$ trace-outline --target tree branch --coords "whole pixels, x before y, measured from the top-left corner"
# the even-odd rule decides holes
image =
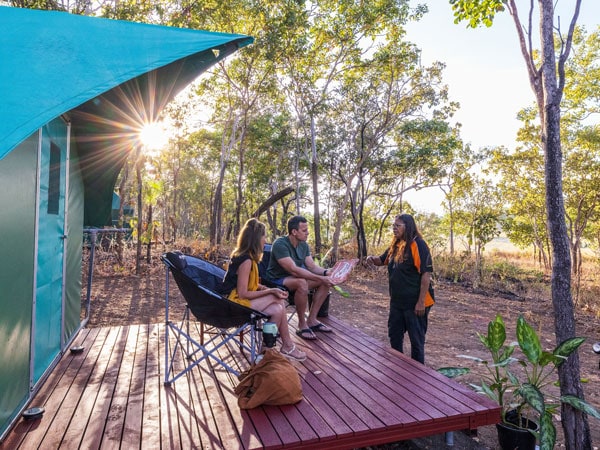
[[[281,199],[294,192],[294,188],[290,186],[290,187],[285,188],[278,192],[274,194],[262,203],[256,211],[252,215],[252,217],[258,218],[262,213],[268,210],[268,208]]]
[[[560,53],[558,64],[559,86],[558,85],[559,100],[562,98],[565,82],[565,64],[569,56],[572,47],[572,43],[575,27],[579,14],[580,10],[581,0],[576,0],[575,9],[569,28],[566,43],[564,49],[564,51]]]

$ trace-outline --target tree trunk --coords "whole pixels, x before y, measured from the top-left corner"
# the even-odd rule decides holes
[[[560,108],[561,92],[558,86],[555,54],[553,21],[554,15],[553,0],[539,0],[541,24],[541,42],[543,103],[540,109],[542,132],[542,143],[545,154],[546,208],[552,246],[552,266],[551,289],[555,320],[555,332],[557,343],[576,336],[575,329],[574,307],[571,294],[571,265],[570,250],[565,215],[562,185],[562,154],[560,136]],[[561,421],[567,449],[591,449],[591,438],[588,420],[585,414],[563,403],[561,407]],[[562,395],[573,395],[584,398],[580,374],[579,353],[575,352],[559,369],[560,390]]]
[[[344,212],[346,209],[348,202],[349,194],[347,188],[343,199],[337,207],[335,213],[336,216],[334,230],[332,238],[332,247],[330,263],[332,267],[339,258],[339,242],[344,216]]]
[[[454,245],[454,220],[453,207],[452,200],[450,199],[448,200],[449,222],[449,228],[450,234],[449,238],[450,242],[450,256],[453,257],[455,252]]]
[[[220,235],[222,212],[222,189],[225,170],[225,164],[222,162],[219,180],[215,189],[213,204],[211,210],[211,219],[209,228],[210,236],[210,243],[212,246],[220,244]]]
[[[118,228],[124,228],[125,224],[124,211],[125,196],[124,194],[129,173],[129,164],[126,163],[124,167],[123,172],[119,186],[119,193],[120,197],[119,208],[119,220],[117,224]],[[119,264],[123,264],[123,251],[124,247],[123,238],[123,233],[119,232],[117,235],[117,257]]]
[[[141,259],[142,230],[143,214],[142,191],[142,177],[141,168],[142,164],[141,157],[141,146],[138,144],[136,151],[136,166],[137,194],[137,234],[136,257],[136,262],[135,266],[136,275],[140,275],[141,271],[140,263]]]
[[[148,205],[148,216],[147,225],[148,239],[146,256],[146,260],[149,265],[151,262],[151,253],[152,241],[154,233],[153,226],[153,210],[152,205]]]
[[[237,184],[236,206],[234,223],[231,230],[234,236],[238,235],[241,229],[241,214],[244,197],[243,183],[245,172],[245,150],[244,143],[247,126],[246,121],[244,119],[240,136],[238,141],[239,151],[239,166]]]
[[[316,145],[316,134],[314,117],[311,113],[310,121],[311,141],[311,173],[313,192],[313,207],[314,213],[313,222],[315,243],[314,244],[314,250],[316,255],[320,255],[322,247],[320,223],[320,213],[318,177],[318,163]]]
[[[177,166],[173,168],[173,190],[172,205],[171,220],[169,221],[171,226],[171,230],[172,242],[175,243],[178,235],[178,221],[176,218],[181,216],[179,212],[179,183],[180,157],[179,153],[178,153],[176,162]],[[180,151],[178,145],[178,152]]]

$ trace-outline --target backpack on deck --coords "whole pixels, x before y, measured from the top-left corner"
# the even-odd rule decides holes
[[[280,405],[295,404],[303,398],[301,381],[298,373],[294,365],[275,349],[270,348],[265,351],[263,358],[256,364],[239,375],[240,382],[234,391],[238,398],[238,404],[241,409],[249,409],[264,405]]]

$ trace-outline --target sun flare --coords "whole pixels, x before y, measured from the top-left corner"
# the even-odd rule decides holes
[[[149,153],[155,153],[162,149],[168,143],[168,136],[164,124],[160,122],[152,122],[144,125],[140,131],[139,138],[143,146],[144,152]]]

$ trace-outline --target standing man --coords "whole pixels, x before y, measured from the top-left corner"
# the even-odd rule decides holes
[[[298,329],[296,334],[304,340],[316,340],[315,332],[331,332],[331,329],[317,320],[317,314],[329,294],[329,288],[334,285],[328,275],[328,270],[317,265],[311,257],[307,239],[309,234],[307,219],[301,216],[293,216],[287,221],[288,235],[277,239],[272,243],[271,254],[267,271],[267,277],[274,283],[285,286],[285,288],[294,293],[294,301],[298,315]],[[307,317],[309,291],[314,289],[311,306]]]

